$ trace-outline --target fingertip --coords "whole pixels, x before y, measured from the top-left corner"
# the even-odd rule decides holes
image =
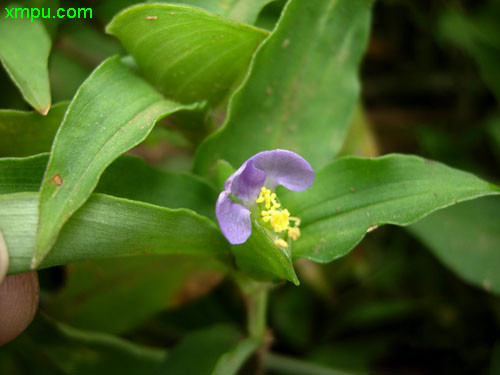
[[[39,286],[38,277],[36,272],[28,272],[19,274],[7,276],[0,286],[0,346],[8,343],[24,331],[32,321],[37,311],[39,298]]]

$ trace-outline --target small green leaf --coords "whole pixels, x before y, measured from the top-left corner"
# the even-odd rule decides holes
[[[22,8],[9,7],[9,11],[15,12],[10,17],[6,9],[0,13],[0,59],[3,66],[28,103],[40,113],[45,114],[50,110],[51,102],[48,69],[48,58],[51,47],[51,40],[41,21],[37,19],[26,18],[26,10],[24,14],[24,18],[20,16]],[[17,11],[18,17],[13,19]],[[29,11],[29,7],[24,9]]]
[[[164,350],[138,345],[116,336],[97,332],[79,330],[59,322],[39,313],[26,332],[3,349],[0,355],[0,370],[7,369],[6,374],[43,374],[106,375],[114,372],[124,375],[146,374],[155,375],[168,353]],[[5,363],[2,354],[7,353],[7,359],[15,359]]]
[[[471,174],[448,167],[440,163],[423,159],[418,157],[393,154],[373,159],[365,159],[354,157],[341,158],[317,173],[316,180],[311,188],[301,193],[293,193],[284,189],[278,192],[284,207],[288,208],[292,215],[302,218],[302,236],[294,245],[293,258],[304,257],[323,264],[344,255],[360,242],[367,232],[382,224],[408,225],[434,211],[464,200],[500,193],[500,187],[486,182]]]
[[[413,234],[418,238],[446,265],[466,280],[488,291],[500,294],[500,274],[497,269],[500,262],[500,197],[488,197],[464,203],[439,211],[408,227],[409,232]]]
[[[269,281],[281,278],[290,281],[296,285],[299,285],[299,281],[296,275],[291,258],[286,250],[281,249],[276,246],[262,227],[255,221],[252,222],[252,232],[246,243],[231,246],[231,251],[235,257],[237,266],[252,277],[260,280]]]
[[[166,100],[149,85],[128,70],[120,61],[118,56],[107,60],[95,70],[89,78],[83,83],[70,104],[54,141],[46,172],[41,186],[39,206],[39,218],[33,263],[34,268],[40,263],[56,241],[59,232],[66,221],[87,199],[95,187],[103,171],[113,160],[145,139],[158,119],[176,111],[191,108]]]
[[[254,24],[260,11],[268,4],[276,0],[254,0],[250,1],[246,0],[179,0],[175,2],[205,9],[210,12],[235,21],[248,24]],[[147,0],[150,2],[158,2],[155,0]]]
[[[232,350],[226,353],[220,357],[217,363],[215,368],[212,373],[212,375],[236,375],[238,371],[249,357],[256,351],[261,344],[256,338],[249,337],[240,341]]]
[[[53,106],[47,115],[43,116],[35,112],[28,112],[13,110],[0,110],[0,156],[11,156],[16,157],[27,156],[49,151],[52,145],[53,139],[65,113],[68,103],[60,103]]]
[[[214,163],[219,159],[226,160],[237,167],[254,154],[263,150],[280,148],[292,150],[300,154],[316,167],[322,166],[331,160],[340,149],[359,93],[358,68],[369,33],[371,0],[310,1],[290,0],[286,7],[276,29],[257,51],[246,80],[232,98],[226,123],[220,130],[208,138],[199,148],[195,163],[195,172],[202,175],[213,174]]]
[[[222,279],[221,266],[208,256],[179,256],[151,255],[149,256],[108,259],[75,263],[67,267],[66,272],[67,281],[63,289],[59,290],[55,295],[47,296],[43,309],[54,317],[75,327],[111,333],[122,333],[127,332],[165,309],[179,306],[210,291]],[[189,287],[196,284],[197,288]],[[117,311],[124,312],[116,315]]]
[[[107,32],[117,37],[126,49],[134,58],[144,75],[164,94],[171,99],[186,103],[205,100],[215,104],[224,98],[243,76],[246,71],[255,49],[267,35],[266,31],[231,21],[195,8],[177,5],[159,4],[141,4],[127,9],[117,15],[106,28]]]
[[[196,254],[210,256],[227,262],[229,251],[226,240],[212,221],[189,210],[183,209],[170,209],[139,202],[98,194],[94,194],[72,217],[64,227],[53,249],[37,269],[85,260],[136,255],[157,254]],[[9,250],[10,262],[9,273],[28,272],[34,251],[33,246],[36,232],[37,214],[37,193],[18,193],[0,196],[0,229],[4,234]]]
[[[145,202],[170,208],[187,208],[193,210],[202,215],[213,218],[215,213],[214,208],[217,195],[214,189],[202,179],[196,176],[184,173],[164,172],[149,165],[142,159],[128,155],[124,155],[113,162],[103,173],[94,192],[102,193],[118,197]],[[0,159],[0,194],[9,194],[19,192],[38,192],[48,158],[48,153],[26,158],[6,158]]]

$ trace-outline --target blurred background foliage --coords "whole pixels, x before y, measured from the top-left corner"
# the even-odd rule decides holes
[[[301,259],[297,264],[301,287],[283,284],[271,294],[269,315],[274,353],[265,362],[271,374],[296,374],[302,363],[294,363],[289,356],[317,364],[317,374],[342,373],[321,371],[323,365],[353,374],[500,374],[500,308],[498,271],[488,279],[479,279],[474,273],[464,274],[467,252],[474,248],[489,249],[490,266],[499,265],[500,216],[494,201],[485,198],[439,212],[409,228],[384,227],[371,233],[351,254],[328,265],[317,265]],[[393,152],[411,153],[438,160],[500,184],[500,3],[496,0],[379,0],[374,3],[371,39],[361,70],[362,97],[341,154],[371,156]],[[42,312],[24,335],[0,350],[0,370],[1,374],[42,373],[106,373],[110,370],[136,374],[139,369],[178,371],[162,347],[168,347],[209,366],[216,352],[226,353],[243,329],[244,306],[235,286],[223,276],[223,271],[203,260],[184,257],[147,257],[82,263],[40,271]],[[70,100],[82,82],[105,57],[124,52],[118,41],[102,32],[113,15],[135,1],[101,0],[70,2],[54,0],[31,0],[22,5],[36,7],[93,7],[93,20],[44,21],[53,41],[49,64],[53,103]],[[166,170],[188,170],[194,154],[193,141],[175,132],[173,124],[164,121],[143,144],[131,152]],[[0,73],[0,108],[30,110],[2,69]],[[262,28],[272,29],[285,1],[268,3],[255,23]],[[461,265],[440,252],[453,238],[456,252],[464,254]],[[208,349],[203,337],[216,336],[219,341]],[[213,120],[219,124],[225,113],[222,107]],[[478,231],[468,229],[480,222]],[[488,262],[477,266],[488,267]]]

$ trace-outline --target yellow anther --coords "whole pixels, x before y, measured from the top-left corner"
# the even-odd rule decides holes
[[[276,209],[280,207],[281,206],[280,204],[276,202],[276,194],[271,192],[271,190],[264,187],[262,187],[259,195],[256,201],[256,203],[264,203],[264,206],[267,210],[272,209]]]
[[[279,247],[284,249],[288,248],[288,244],[285,240],[281,239],[276,239],[275,241],[274,239],[274,244]]]
[[[281,204],[276,201],[277,195],[265,187],[262,187],[259,195],[255,203],[264,203],[263,208],[260,213],[263,221],[270,224],[273,230],[278,233],[288,230],[288,236],[295,241],[300,235],[300,230],[298,227],[300,224],[300,219],[296,217],[291,217],[289,211],[286,209],[281,209]],[[290,221],[295,223],[295,227],[290,227]],[[288,247],[288,243],[287,245],[284,247]]]
[[[300,237],[301,231],[300,233],[300,228],[297,226],[293,226],[295,227],[289,227],[288,231],[288,235],[291,239],[295,241],[296,240]]]
[[[275,232],[281,232],[288,229],[289,227],[289,219],[290,215],[289,210],[285,209],[283,210],[272,210],[270,216],[270,222]]]

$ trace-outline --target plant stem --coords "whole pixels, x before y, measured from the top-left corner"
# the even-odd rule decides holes
[[[268,288],[266,284],[261,284],[247,296],[248,321],[247,325],[249,336],[256,338],[262,341],[264,340],[266,331],[267,306],[268,298]]]

